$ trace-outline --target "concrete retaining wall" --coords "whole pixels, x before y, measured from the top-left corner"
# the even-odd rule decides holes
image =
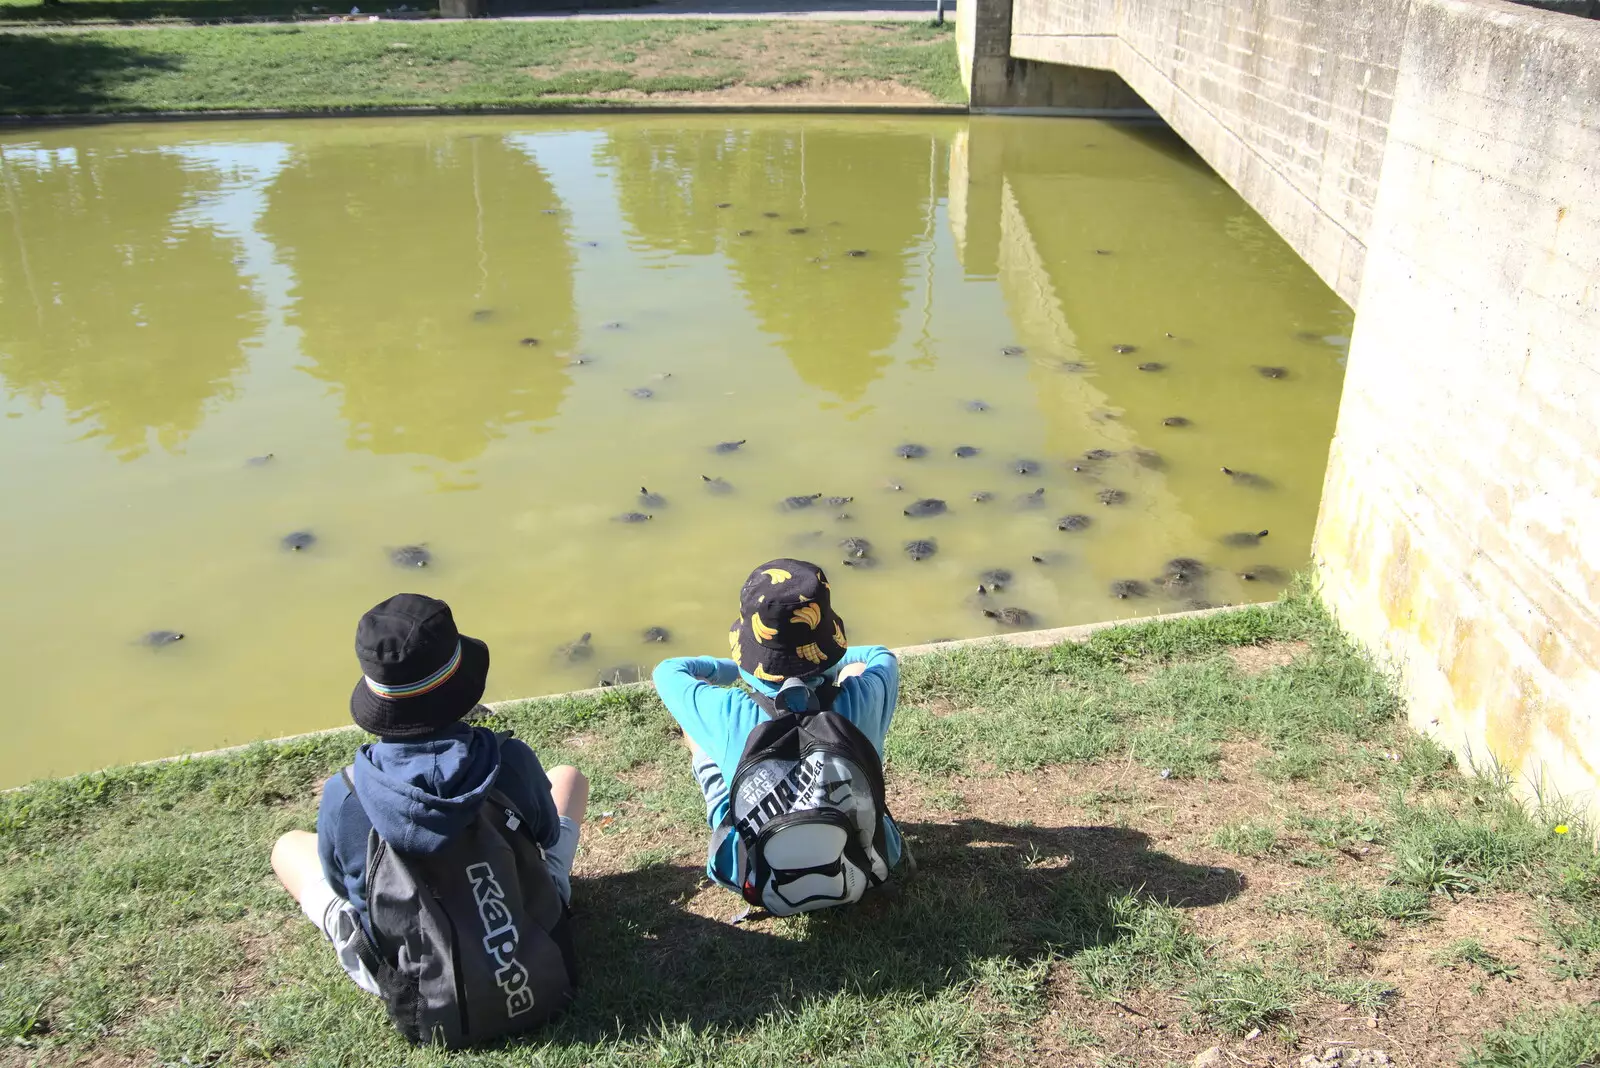
[[[1357,310],[1355,333],[1314,551],[1327,598],[1348,630],[1400,667],[1414,723],[1477,760],[1494,759],[1527,783],[1594,803],[1600,795],[1600,60],[1600,23],[1490,0],[964,0],[974,45],[1002,22],[987,9],[1006,8],[1010,58],[1112,71],[1164,117]],[[991,107],[1005,88],[1003,78],[984,87]]]

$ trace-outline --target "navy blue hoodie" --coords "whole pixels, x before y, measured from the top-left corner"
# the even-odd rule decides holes
[[[366,865],[369,830],[375,829],[391,847],[410,854],[437,853],[474,815],[492,788],[500,790],[521,810],[531,835],[546,849],[554,845],[561,831],[549,781],[533,750],[517,739],[502,741],[491,729],[458,723],[424,739],[362,744],[353,763],[352,776],[360,801],[352,797],[341,774],[331,776],[324,787],[317,823],[318,847],[324,874],[330,886],[353,905],[370,934],[366,895]]]

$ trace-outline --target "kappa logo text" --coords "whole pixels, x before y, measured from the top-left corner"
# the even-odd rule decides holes
[[[507,1015],[513,1017],[534,1008],[533,992],[528,987],[528,970],[514,957],[521,939],[505,900],[505,894],[488,862],[477,862],[467,868],[465,872],[472,884],[475,899],[485,932],[482,942],[485,950],[496,966],[495,980],[506,996]]]

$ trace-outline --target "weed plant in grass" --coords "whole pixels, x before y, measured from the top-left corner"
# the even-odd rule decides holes
[[[1464,1068],[1585,1068],[1600,1061],[1600,1008],[1589,1006],[1550,1006],[1528,1013],[1508,1027],[1494,1031],[1461,1062]]]

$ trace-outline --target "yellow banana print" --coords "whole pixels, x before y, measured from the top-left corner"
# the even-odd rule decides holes
[[[815,603],[809,603],[798,609],[790,619],[789,622],[802,622],[814,629],[820,626],[822,615],[821,606]]]
[[[750,617],[751,630],[758,642],[765,642],[776,636],[778,632],[776,628],[766,626],[761,620],[758,614],[752,613]]]
[[[734,661],[739,662],[741,658],[741,645],[738,632],[730,632],[729,637],[731,657]]]
[[[777,585],[792,578],[792,574],[788,571],[780,568],[770,568],[764,570],[763,573],[769,576],[772,584]]]
[[[819,664],[828,659],[815,642],[799,647],[796,651],[797,655],[814,664]]]
[[[839,622],[836,619],[833,624],[833,637],[836,644],[841,650],[848,648],[845,634]]]
[[[783,681],[783,676],[769,673],[764,669],[764,664],[758,664],[754,670],[753,675],[760,680],[767,681],[779,682]]]

